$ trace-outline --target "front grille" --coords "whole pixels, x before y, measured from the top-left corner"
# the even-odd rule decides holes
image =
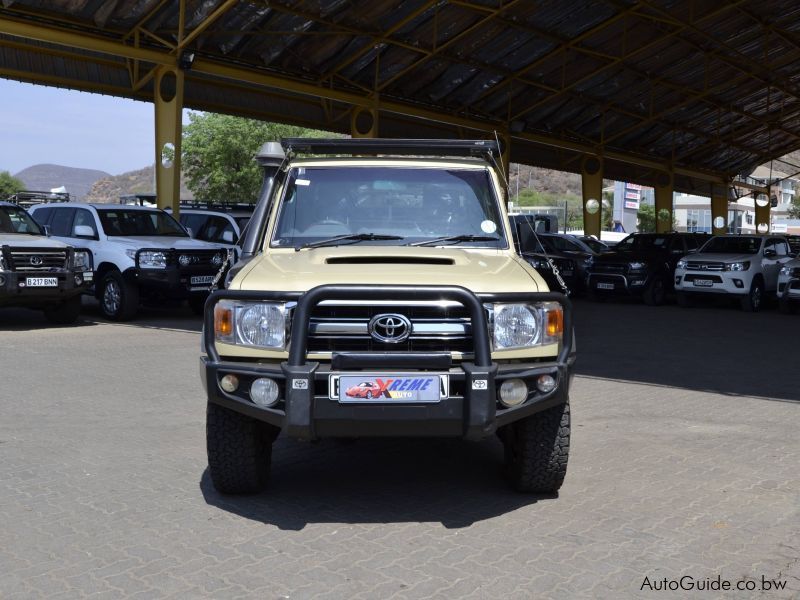
[[[592,273],[605,274],[605,273],[612,274],[626,274],[628,270],[628,265],[623,263],[609,263],[597,262],[592,265],[591,270]]]
[[[720,272],[725,270],[725,264],[721,262],[691,261],[687,261],[686,269],[692,271],[715,271]]]
[[[429,303],[409,304],[340,304],[327,302],[320,304],[312,313],[309,327],[308,352],[448,352],[473,353],[471,322],[467,309],[456,303],[433,304]],[[412,322],[412,333],[407,339],[399,343],[388,343],[375,340],[368,332],[368,325],[371,319],[379,314],[401,314]]]
[[[43,272],[60,271],[67,268],[67,250],[36,250],[32,249],[18,250],[10,249],[8,253],[10,256],[10,264],[11,270],[19,272]]]
[[[206,271],[210,269],[217,270],[220,268],[222,263],[214,264],[213,260],[215,255],[219,255],[223,261],[226,255],[224,250],[172,250],[169,255],[169,259],[170,264],[176,265],[182,270],[193,270],[202,269]],[[181,257],[184,257],[182,262]]]

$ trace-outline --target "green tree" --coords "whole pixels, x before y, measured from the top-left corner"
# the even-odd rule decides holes
[[[792,201],[792,202],[788,209],[788,214],[789,218],[794,219],[800,219],[800,198],[796,197]]]
[[[21,190],[25,190],[25,184],[20,180],[14,177],[7,171],[0,171],[0,199],[5,198]]]
[[[655,209],[653,205],[641,204],[637,214],[638,220],[638,232],[656,232],[656,220]]]
[[[253,156],[263,143],[286,137],[331,137],[324,132],[288,125],[260,121],[213,113],[189,113],[190,123],[184,127],[182,141],[182,169],[187,181],[187,186],[199,200],[255,201],[262,181],[262,174]]]

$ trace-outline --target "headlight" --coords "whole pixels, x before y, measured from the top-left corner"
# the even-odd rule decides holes
[[[136,257],[137,250],[133,249],[129,249],[125,250],[125,253],[130,259],[135,261]]]
[[[563,310],[560,304],[553,302],[546,302],[533,305],[523,304],[502,304],[486,305],[490,313],[490,326],[493,348],[499,350],[527,348],[559,342],[563,333]]]
[[[163,269],[166,268],[167,259],[165,252],[155,251],[143,251],[139,253],[139,266],[143,268]]]
[[[632,270],[640,270],[646,267],[646,263],[638,262],[633,262],[629,263],[629,268]]]
[[[91,262],[90,255],[88,251],[75,251],[73,254],[72,268],[79,271],[87,271],[91,270]]]
[[[678,270],[679,269],[686,269],[687,265],[687,261],[682,259],[678,261],[676,266]]]
[[[221,266],[225,258],[226,257],[222,254],[216,254],[211,258],[212,265],[217,266],[217,267]]]
[[[725,265],[725,271],[745,271],[749,269],[750,265],[749,260],[744,262],[739,262],[729,263]]]
[[[232,344],[271,349],[285,349],[288,329],[288,311],[285,303],[276,303],[260,302],[250,303],[221,300],[214,308],[215,336],[216,341]]]
[[[527,260],[531,266],[536,269],[543,269],[550,270],[550,265],[548,261],[544,259],[535,258],[531,258]]]
[[[787,266],[783,266],[780,271],[780,275],[786,276],[790,276],[791,274],[792,268]],[[0,265],[2,265],[2,262],[0,262]]]

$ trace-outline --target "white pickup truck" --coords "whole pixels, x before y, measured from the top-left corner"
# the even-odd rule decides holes
[[[742,310],[754,312],[761,308],[765,294],[775,294],[778,288],[778,276],[783,265],[792,259],[786,239],[778,236],[758,236],[726,235],[712,237],[697,253],[688,255],[679,261],[675,273],[675,286],[679,306],[688,306],[699,294],[715,294],[728,295],[739,299]]]
[[[140,301],[158,304],[187,300],[194,311],[201,314],[212,283],[227,257],[227,249],[222,246],[192,239],[181,225],[164,211],[148,207],[112,204],[56,203],[37,205],[30,210],[33,217],[42,225],[47,226],[55,239],[89,248],[93,256],[95,268],[95,293],[104,316],[112,320],[129,320],[136,314]]]

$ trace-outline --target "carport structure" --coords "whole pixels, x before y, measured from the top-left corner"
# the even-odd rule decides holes
[[[158,202],[177,209],[179,160],[164,164],[161,159],[165,144],[180,149],[181,108],[186,107],[297,124],[362,136],[403,137],[499,137],[506,142],[504,159],[583,174],[585,230],[600,233],[600,197],[603,177],[655,187],[659,231],[672,227],[672,190],[710,196],[716,232],[724,232],[731,179],[800,146],[800,4],[793,0],[527,0],[2,0],[0,11],[0,73],[2,77],[155,102]],[[756,202],[756,221],[765,233],[769,224],[769,202]],[[741,183],[758,194],[769,195],[769,188]]]

